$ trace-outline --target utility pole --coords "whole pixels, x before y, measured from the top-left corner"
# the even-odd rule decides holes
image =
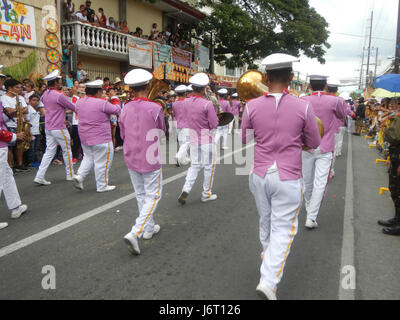
[[[214,47],[213,38],[213,34],[214,33],[210,32],[210,65],[209,70],[210,74],[214,74]]]
[[[396,46],[396,50],[394,66],[394,73],[398,74],[400,70],[399,63],[400,65],[400,0],[399,0],[398,15],[397,34]]]
[[[377,70],[378,62],[379,48],[376,48],[376,60],[375,65],[374,80],[377,76]]]
[[[364,60],[365,52],[363,49],[362,56],[362,62],[360,72],[359,88],[360,91],[362,88],[362,82],[363,72]]]
[[[372,36],[373,20],[373,10],[371,13],[371,17],[370,34],[369,38],[368,55],[367,62],[366,79],[366,87],[367,89],[370,83],[370,79],[369,70],[370,65],[371,47]]]

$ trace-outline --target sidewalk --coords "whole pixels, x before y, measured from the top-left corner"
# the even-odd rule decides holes
[[[385,192],[383,196],[379,195],[379,187],[388,187],[388,179],[387,166],[383,164],[375,164],[375,160],[381,158],[375,149],[368,149],[368,141],[361,137],[351,136],[353,143],[354,200],[354,213],[355,219],[354,223],[355,235],[355,259],[357,274],[357,283],[356,300],[396,300],[400,299],[400,283],[399,279],[400,253],[400,237],[395,237],[384,235],[381,227],[376,223],[380,219],[388,219],[394,217],[394,209],[390,194]]]

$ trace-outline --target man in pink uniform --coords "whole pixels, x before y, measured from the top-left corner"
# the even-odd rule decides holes
[[[212,102],[204,99],[206,87],[209,85],[209,77],[204,73],[199,73],[188,79],[193,87],[193,94],[186,99],[185,103],[190,109],[190,113],[188,113],[188,123],[190,131],[190,144],[191,166],[187,174],[186,181],[181,194],[178,200],[180,204],[184,205],[195,183],[201,168],[204,167],[204,174],[203,191],[201,201],[206,202],[216,200],[218,195],[212,195],[212,188],[214,181],[216,163],[215,152],[213,142],[212,130],[216,129],[218,125],[218,118]]]
[[[221,138],[222,140],[222,149],[227,151],[228,147],[227,145],[228,139],[229,125],[225,125],[227,126],[218,126],[216,135],[215,140],[215,144],[218,148]],[[231,113],[231,110],[229,102],[225,99],[228,94],[228,90],[224,88],[218,91],[219,101],[221,109],[222,112],[227,113]]]
[[[75,111],[75,107],[61,91],[59,91],[62,87],[62,81],[58,69],[44,78],[42,79],[48,81],[48,90],[46,90],[42,96],[42,101],[44,105],[45,111],[46,148],[46,151],[42,159],[40,167],[34,180],[35,183],[42,185],[49,185],[52,183],[45,180],[45,174],[57,151],[57,146],[60,145],[62,149],[64,162],[65,164],[67,181],[72,181],[74,177],[74,173],[69,131],[66,128],[65,113],[66,109],[73,111]]]
[[[283,275],[283,270],[293,241],[298,229],[298,215],[302,205],[303,189],[301,166],[302,145],[317,149],[321,140],[314,112],[309,103],[289,94],[286,89],[293,78],[292,64],[300,59],[284,54],[274,54],[264,59],[262,64],[266,65],[268,85],[270,92],[256,99],[249,101],[243,113],[242,130],[242,140],[244,144],[248,143],[253,136],[256,142],[254,160],[254,168],[249,178],[250,189],[254,196],[260,218],[260,240],[263,248],[264,258],[261,267],[261,277],[260,282],[256,290],[264,298],[271,300],[276,300],[277,287]]]
[[[343,144],[344,134],[346,130],[345,123],[345,119],[340,119],[335,117],[336,124],[335,141],[335,145],[333,161],[330,177],[331,180],[335,175],[335,169],[336,157],[340,157],[342,154],[342,148]],[[328,94],[339,98],[340,102],[343,104],[346,111],[346,119],[348,114],[348,107],[345,100],[342,97],[338,96],[338,89],[340,85],[340,81],[335,80],[333,79],[329,79],[328,84]]]
[[[174,118],[176,122],[179,147],[178,153],[176,154],[176,158],[179,165],[186,165],[190,163],[190,159],[188,153],[190,145],[189,136],[189,131],[187,121],[187,117],[188,107],[186,103],[185,104],[186,99],[187,87],[184,85],[179,85],[175,90],[179,98],[173,103],[173,112]]]
[[[101,193],[115,190],[116,187],[109,185],[109,171],[112,164],[114,153],[114,148],[112,140],[110,119],[111,115],[119,115],[121,111],[120,105],[114,105],[102,98],[103,94],[103,80],[97,80],[86,84],[86,96],[79,100],[76,105],[76,110],[79,120],[79,134],[84,155],[82,163],[74,180],[74,186],[78,189],[83,190],[83,182],[94,166],[95,176],[96,180],[97,192]]]
[[[147,99],[149,91],[149,84],[153,77],[148,71],[141,69],[134,69],[127,74],[125,78],[125,83],[131,87],[134,93],[135,98],[126,104],[121,114],[119,121],[121,133],[121,137],[124,141],[124,152],[125,162],[129,170],[131,179],[136,195],[139,211],[139,216],[130,233],[125,236],[124,240],[132,254],[136,255],[140,254],[138,239],[142,238],[146,240],[150,239],[160,231],[160,226],[155,224],[153,217],[162,196],[162,172],[160,143],[162,135],[166,133],[166,128],[162,106]]]
[[[3,107],[0,101],[0,197],[4,191],[4,196],[8,207],[11,212],[11,219],[19,219],[21,215],[27,211],[28,207],[22,204],[21,201],[14,177],[13,172],[8,163],[8,144],[11,142],[22,141],[25,137],[25,133],[19,133],[15,134],[8,131],[4,123],[3,116]],[[0,223],[0,229],[6,228],[9,225],[6,223]],[[13,118],[16,114],[10,114]]]
[[[234,116],[234,122],[231,122],[229,125],[229,132],[231,133],[233,129],[234,125],[236,134],[238,134],[240,133],[239,128],[239,115],[242,108],[242,104],[240,101],[237,93],[234,93],[232,96],[232,113]]]
[[[314,150],[303,151],[302,157],[303,159],[303,174],[305,185],[305,204],[307,212],[306,228],[310,229],[314,229],[318,227],[317,220],[319,212],[329,181],[329,177],[332,165],[335,141],[334,137],[337,127],[337,123],[336,118],[340,119],[344,119],[346,115],[345,107],[339,98],[326,94],[324,91],[327,85],[327,76],[319,75],[310,75],[310,83],[313,93],[309,96],[302,98],[306,101],[311,103],[317,117],[322,121],[325,130],[325,134],[321,142],[320,147]]]

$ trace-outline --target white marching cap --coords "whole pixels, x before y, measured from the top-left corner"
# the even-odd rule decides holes
[[[136,87],[146,85],[153,79],[153,75],[149,72],[143,69],[135,69],[128,72],[124,79],[125,84],[130,86],[131,87]]]
[[[193,86],[191,85],[190,84],[187,88],[188,93],[189,92],[193,92]]]
[[[0,73],[0,77],[6,77],[4,74]],[[0,65],[0,70],[2,70],[4,66],[5,65]]]
[[[330,77],[325,75],[319,74],[313,74],[309,76],[310,80],[321,81],[327,80]]]
[[[102,80],[97,80],[90,82],[86,83],[86,87],[89,88],[102,88],[102,87],[104,83]]]
[[[300,59],[296,57],[286,54],[277,53],[269,56],[264,59],[261,64],[266,66],[266,70],[275,70],[279,69],[292,68],[294,62],[300,62]]]
[[[228,90],[224,88],[220,89],[218,92],[218,94],[223,95],[224,95],[228,94]]]
[[[180,93],[184,93],[188,91],[188,89],[186,85],[179,85],[176,89],[175,87],[175,92]]]
[[[62,77],[60,76],[60,72],[57,68],[57,70],[55,70],[43,78],[43,80],[47,81],[51,81],[57,79],[61,79]]]
[[[197,74],[193,76],[189,79],[189,83],[197,87],[205,87],[208,85],[209,85],[210,80],[207,74],[203,73],[197,73]]]
[[[238,93],[234,93],[232,96],[233,98],[237,98],[238,97]]]
[[[337,87],[341,86],[341,82],[338,79],[334,78],[330,78],[328,81],[328,86],[333,87]]]
[[[175,96],[175,91],[171,90],[169,93],[169,96]]]

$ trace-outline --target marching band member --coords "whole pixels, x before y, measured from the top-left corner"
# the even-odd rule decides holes
[[[241,110],[242,106],[242,104],[239,100],[239,98],[238,93],[234,93],[232,96],[232,113],[234,116],[234,122],[232,121],[229,125],[229,132],[231,133],[235,123],[235,131],[237,134],[241,133],[237,130],[239,130],[239,114]]]
[[[292,64],[300,59],[284,54],[274,54],[264,59],[262,64],[266,65],[267,77],[267,82],[270,92],[256,99],[249,101],[243,114],[242,129],[242,140],[244,144],[249,142],[253,134],[256,141],[254,163],[254,168],[249,178],[250,189],[254,196],[260,217],[260,240],[263,247],[264,257],[261,267],[261,277],[260,282],[256,290],[264,298],[271,300],[276,300],[277,287],[283,275],[283,270],[293,241],[298,229],[298,216],[302,205],[303,187],[301,167],[301,162],[302,145],[317,149],[321,140],[316,118],[310,103],[289,94],[287,89],[293,78]]]
[[[21,106],[22,116],[26,120],[29,110],[25,100],[23,96],[23,87],[22,83],[14,79],[6,80],[4,84],[6,91],[5,95],[1,97],[1,101],[4,109],[8,115],[16,111],[17,105],[17,100]],[[17,148],[16,142],[9,143],[9,164],[16,172],[25,171],[29,170],[23,165],[23,160],[24,150],[21,148]],[[5,125],[11,132],[16,133],[17,129],[17,117],[10,117],[6,116],[7,121]]]
[[[346,130],[345,125],[345,119],[340,119],[336,117],[334,119],[336,123],[335,138],[334,137],[335,145],[333,156],[332,167],[330,177],[331,180],[335,175],[335,168],[336,158],[341,156],[342,149],[345,130]],[[328,94],[338,98],[345,108],[346,112],[346,118],[347,116],[347,106],[345,100],[341,97],[337,95],[340,82],[336,80],[330,79],[327,84],[328,86]]]
[[[317,220],[320,208],[326,191],[333,162],[334,144],[334,135],[337,128],[336,118],[344,119],[346,115],[345,107],[342,101],[337,97],[326,94],[324,91],[327,85],[327,76],[319,75],[310,75],[310,83],[313,93],[309,96],[301,98],[310,103],[311,103],[317,117],[322,121],[325,130],[325,134],[319,147],[315,150],[303,151],[302,155],[303,161],[303,174],[305,185],[305,204],[307,212],[306,228],[310,229],[314,229],[318,227]]]
[[[174,102],[172,107],[175,120],[177,125],[177,129],[179,148],[176,158],[179,165],[185,165],[189,164],[190,160],[188,153],[188,149],[190,148],[189,131],[187,121],[187,111],[188,106],[186,102],[186,98],[187,88],[185,85],[179,85],[175,90],[179,98]]]
[[[218,125],[218,118],[212,102],[205,99],[205,91],[210,81],[208,76],[204,73],[199,73],[188,79],[193,87],[193,94],[185,100],[185,104],[191,107],[187,118],[190,131],[190,144],[191,166],[187,174],[186,181],[181,194],[178,200],[180,204],[184,205],[192,189],[202,167],[204,167],[204,176],[203,191],[201,201],[206,202],[216,200],[218,195],[212,195],[212,187],[214,182],[215,168],[216,163],[213,141],[212,130],[216,129]]]
[[[342,97],[338,96],[339,99],[344,106],[346,113],[346,117],[343,119],[336,118],[337,124],[338,124],[337,135],[335,142],[335,151],[334,155],[339,158],[342,154],[342,149],[344,137],[344,134],[346,130],[346,119],[349,113],[348,110],[348,106],[346,102]],[[328,82],[328,93],[329,93],[334,96],[337,96],[339,85],[340,87],[340,81],[336,81],[331,79]]]
[[[227,150],[228,148],[227,144],[228,140],[229,125],[224,126],[218,126],[216,135],[215,140],[215,144],[218,148],[220,140],[222,139],[222,148],[223,150]],[[228,95],[228,90],[224,88],[218,91],[219,101],[222,112],[230,113],[231,112],[229,102],[224,98]]]
[[[45,180],[45,175],[57,151],[57,146],[60,145],[62,149],[66,172],[66,181],[72,181],[74,177],[74,171],[72,157],[70,138],[70,134],[66,128],[65,113],[66,109],[73,111],[75,111],[75,107],[61,91],[59,91],[62,87],[62,78],[59,74],[59,70],[56,70],[42,79],[48,82],[48,89],[42,94],[42,100],[45,110],[45,122],[46,144],[46,150],[35,178],[34,182],[41,185],[49,185],[52,183]]]
[[[110,103],[107,99],[103,98],[103,80],[97,80],[86,84],[86,96],[80,99],[76,105],[76,110],[79,120],[79,135],[84,155],[83,160],[77,174],[74,178],[74,185],[78,190],[83,190],[83,182],[94,166],[97,190],[98,193],[113,191],[117,187],[109,185],[109,171],[112,165],[114,153],[111,131],[110,115],[118,116],[121,111],[120,106]]]
[[[162,172],[160,143],[162,135],[166,133],[166,127],[164,119],[163,108],[159,105],[147,99],[150,88],[149,84],[153,77],[148,71],[141,69],[134,69],[127,74],[125,78],[125,83],[131,87],[134,93],[134,99],[126,104],[121,114],[120,121],[121,137],[124,141],[124,155],[126,164],[129,170],[131,179],[136,195],[139,211],[139,216],[131,231],[123,238],[130,252],[135,255],[139,255],[140,251],[138,239],[142,238],[146,240],[150,239],[160,231],[160,226],[155,224],[153,217],[162,196]]]
[[[6,75],[2,74],[1,71],[2,70],[4,66],[2,65],[0,65],[0,97],[4,95],[5,95],[6,91],[4,86],[4,82],[6,78]]]
[[[4,192],[4,196],[8,207],[11,212],[11,218],[16,219],[20,218],[22,214],[23,214],[27,211],[28,207],[20,202],[21,201],[14,177],[13,172],[8,163],[8,144],[11,142],[21,141],[24,140],[25,136],[24,132],[15,134],[8,131],[4,123],[3,116],[3,107],[0,101],[0,198],[2,192]],[[0,223],[0,229],[6,228],[9,225],[6,223]],[[11,114],[12,116],[15,114]]]

